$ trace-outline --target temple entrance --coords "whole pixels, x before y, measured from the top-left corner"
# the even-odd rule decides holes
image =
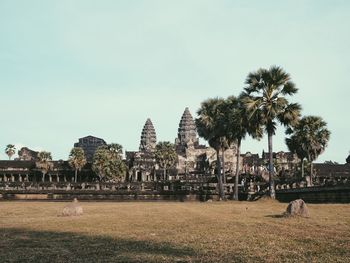
[[[142,180],[142,173],[143,172],[139,171],[137,173],[137,181],[141,182]]]

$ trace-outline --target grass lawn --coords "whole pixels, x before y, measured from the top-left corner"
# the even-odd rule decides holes
[[[0,202],[0,262],[181,262],[350,262],[350,204],[308,204],[311,218],[286,218],[278,216],[285,210],[287,204],[264,200],[254,202],[214,202],[210,203],[188,202],[183,203],[169,202],[137,202],[123,203],[101,202],[84,202],[80,203],[84,210],[84,215],[79,217],[62,217],[58,216],[67,203],[59,202]]]

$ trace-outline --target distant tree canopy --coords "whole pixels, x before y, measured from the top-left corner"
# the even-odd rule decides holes
[[[297,155],[302,161],[306,158],[310,162],[311,166],[311,177],[312,175],[312,162],[316,160],[319,155],[323,153],[328,144],[330,136],[330,132],[327,128],[327,124],[321,117],[313,116],[305,116],[300,120],[298,124],[293,127],[291,127],[286,130],[286,134],[290,136],[286,138],[286,143],[290,151],[297,154]]]
[[[8,155],[9,159],[10,161],[11,159],[11,157],[15,154],[16,150],[15,145],[11,144],[9,144],[6,146],[5,153]]]
[[[122,146],[115,143],[110,144],[98,147],[94,155],[93,160],[92,168],[98,177],[100,181],[121,180],[125,177],[126,172],[127,168],[125,164],[122,159]]]
[[[177,155],[176,153],[174,144],[166,141],[164,142],[158,142],[155,149],[155,157],[156,161],[159,166],[159,167],[163,169],[163,174],[165,180],[166,177],[166,171],[167,169],[175,166],[177,162]]]

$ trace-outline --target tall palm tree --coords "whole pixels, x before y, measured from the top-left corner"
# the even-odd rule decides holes
[[[45,176],[49,171],[53,169],[52,157],[50,152],[42,151],[40,152],[39,152],[37,157],[36,166],[42,173],[42,182],[44,182],[45,178]]]
[[[310,164],[311,168],[310,176],[311,178],[311,184],[313,177],[313,161],[315,161],[319,155],[323,153],[328,144],[330,136],[330,132],[327,128],[327,124],[321,117],[313,116],[304,116],[295,127],[291,127],[287,129],[286,134],[291,136],[288,138],[286,138],[286,143],[290,151],[297,154],[302,164],[302,177],[304,174],[304,168],[303,164],[305,157]]]
[[[227,141],[225,135],[225,130],[222,121],[224,113],[223,110],[224,99],[220,98],[211,98],[202,102],[200,108],[197,112],[199,117],[195,120],[196,125],[199,136],[207,140],[210,146],[215,149],[217,158],[217,175],[219,190],[220,199],[224,199],[225,197],[221,172],[220,150],[224,151]]]
[[[177,155],[176,153],[174,144],[164,141],[166,142],[161,142],[157,143],[155,150],[155,158],[157,163],[163,170],[163,175],[164,181],[166,178],[166,170],[171,167],[174,167],[177,161]]]
[[[240,171],[240,155],[241,143],[244,138],[249,134],[256,139],[261,139],[263,132],[258,120],[255,121],[249,120],[247,114],[243,105],[242,104],[242,97],[237,98],[234,96],[230,96],[225,100],[224,119],[223,124],[225,125],[226,135],[230,142],[236,142],[237,145],[236,150],[236,171],[235,175],[234,198],[236,200],[238,200],[238,187]]]
[[[69,157],[69,161],[68,159],[69,164],[75,171],[75,182],[77,182],[77,175],[78,171],[80,172],[87,162],[87,160],[86,160],[83,148],[79,147],[74,147],[71,151]]]
[[[6,146],[5,153],[8,155],[9,159],[10,161],[11,159],[11,158],[15,153],[16,150],[15,145],[11,144],[9,144]]]
[[[297,91],[297,89],[291,80],[290,75],[281,68],[277,66],[273,66],[268,69],[259,69],[255,72],[249,73],[245,82],[246,86],[242,96],[242,101],[248,113],[248,117],[258,119],[263,126],[268,136],[269,164],[269,180],[270,184],[269,188],[271,198],[275,198],[273,163],[273,147],[272,138],[275,133],[277,124],[279,123],[287,127],[296,125],[300,116],[301,106],[296,103],[289,103],[286,97],[294,95]]]

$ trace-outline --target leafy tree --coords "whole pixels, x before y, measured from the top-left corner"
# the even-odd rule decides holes
[[[85,165],[87,161],[85,157],[84,150],[80,147],[74,147],[71,151],[69,157],[69,161],[68,159],[69,164],[75,171],[75,182],[77,182],[77,175],[78,171],[80,172],[81,170]]]
[[[263,126],[268,136],[269,164],[269,170],[270,194],[271,198],[275,198],[273,163],[273,146],[272,139],[275,134],[276,128],[278,122],[287,127],[297,125],[300,115],[301,106],[296,103],[289,103],[286,97],[293,95],[297,92],[297,89],[291,80],[290,75],[281,68],[277,66],[273,66],[269,69],[259,69],[255,72],[249,73],[245,82],[246,86],[242,95],[242,101],[247,111],[249,119],[254,122],[257,121]]]
[[[11,158],[15,153],[16,149],[14,145],[13,144],[9,144],[6,146],[5,153],[8,155],[9,159],[10,161],[11,159]]]
[[[291,137],[286,138],[286,143],[290,151],[297,154],[302,164],[302,176],[304,176],[304,164],[303,160],[306,158],[310,164],[311,167],[310,172],[311,180],[313,176],[313,161],[315,161],[320,154],[322,154],[327,146],[330,136],[330,132],[327,128],[327,124],[321,117],[313,116],[304,116],[299,122],[296,126],[288,128],[285,133]]]
[[[221,199],[225,198],[222,179],[221,170],[221,163],[219,154],[221,149],[223,152],[228,143],[225,132],[225,128],[222,121],[224,113],[223,108],[224,100],[220,98],[212,98],[206,100],[201,103],[201,106],[197,113],[199,117],[195,121],[196,125],[199,136],[207,140],[210,146],[215,149],[217,157],[217,175],[219,190],[219,194]]]
[[[237,146],[236,151],[236,166],[235,181],[234,196],[235,200],[238,200],[238,189],[240,170],[240,161],[239,163],[241,144],[242,140],[249,134],[254,138],[259,139],[262,137],[263,132],[260,125],[258,121],[249,121],[248,116],[243,105],[240,97],[231,96],[226,99],[224,106],[224,115],[222,115],[224,119],[222,122],[225,128],[226,136],[230,142],[236,142]]]
[[[39,152],[37,157],[36,166],[42,173],[42,182],[44,182],[45,178],[45,176],[49,171],[53,169],[52,157],[50,152],[42,151],[40,152]]]
[[[174,167],[177,161],[177,155],[176,153],[174,144],[166,141],[165,142],[161,142],[157,143],[155,150],[155,157],[156,161],[159,166],[159,167],[163,169],[163,173],[164,181],[166,178],[166,170],[169,168]]]
[[[108,144],[110,145],[102,146],[98,147],[94,155],[93,160],[92,169],[97,175],[100,181],[104,180],[108,181],[109,180],[115,180],[113,179],[121,180],[125,176],[126,170],[126,166],[122,159],[122,146],[118,144]]]

